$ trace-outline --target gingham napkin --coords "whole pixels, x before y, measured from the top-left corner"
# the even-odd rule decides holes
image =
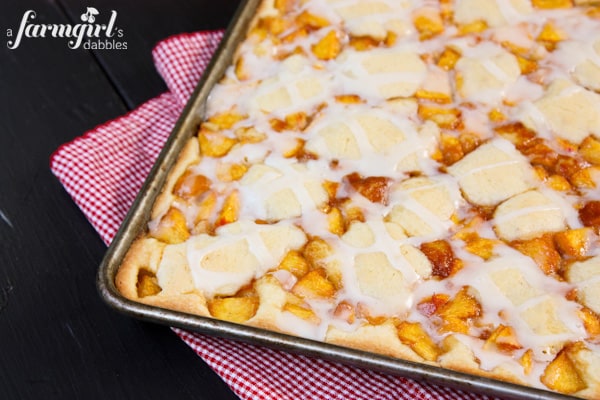
[[[106,244],[110,243],[198,80],[222,37],[222,31],[178,35],[159,43],[153,51],[154,62],[170,91],[147,102],[126,115],[97,127],[71,142],[60,147],[51,157],[51,169],[100,235]],[[274,400],[303,399],[490,399],[486,396],[472,394],[437,386],[421,384],[412,380],[277,351],[269,349],[206,336],[178,329],[173,329],[231,388],[242,399],[270,399]]]

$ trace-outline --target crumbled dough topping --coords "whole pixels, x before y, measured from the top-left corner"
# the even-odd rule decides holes
[[[266,0],[221,82],[213,89],[207,105],[207,116],[156,207],[144,245],[157,250],[140,252],[139,273],[132,274],[138,300],[177,309],[179,300],[192,312],[330,342],[591,398],[600,397],[600,96],[600,8],[595,1],[546,0],[425,1],[371,0]]]

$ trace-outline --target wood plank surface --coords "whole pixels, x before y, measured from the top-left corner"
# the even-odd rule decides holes
[[[156,72],[152,59],[151,52],[157,42],[175,34],[205,30],[224,29],[227,25],[241,0],[206,0],[184,1],[180,0],[167,2],[160,0],[131,1],[113,0],[98,0],[93,3],[103,17],[113,10],[117,12],[117,27],[123,30],[123,36],[120,40],[127,43],[127,50],[96,50],[92,52],[108,75],[123,98],[128,107],[132,108],[166,90],[164,83]],[[80,22],[80,16],[85,10],[86,3],[76,0],[59,0],[69,19],[74,23]]]
[[[68,49],[65,40],[58,38],[26,39],[14,51],[7,48],[6,28],[17,29],[25,10],[33,9],[40,23],[67,23],[66,4],[31,0],[7,0],[0,5],[0,336],[0,399],[188,399],[231,399],[236,398],[226,385],[180,340],[168,328],[140,322],[118,314],[102,303],[95,289],[95,274],[106,247],[49,170],[49,157],[57,147],[99,124],[123,114],[131,107],[165,90],[152,66],[149,51],[155,41],[174,33],[178,17],[187,20],[187,15],[162,13],[156,1],[153,7],[140,7],[141,2],[113,2],[131,36],[127,38],[133,51],[120,54],[93,55],[89,51]],[[207,14],[207,19],[199,17],[197,27],[185,21],[188,30],[214,27],[228,16],[215,23],[215,14]],[[202,13],[192,2],[174,1],[185,14]],[[167,16],[170,21],[162,31],[162,18]],[[102,9],[102,0],[93,5]]]

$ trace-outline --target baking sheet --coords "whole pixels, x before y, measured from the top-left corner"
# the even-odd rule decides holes
[[[238,43],[243,39],[261,0],[249,0],[241,4],[219,48],[187,105],[126,218],[108,250],[100,266],[97,278],[97,287],[104,301],[116,310],[135,318],[203,333],[266,346],[287,351],[334,361],[464,390],[508,398],[531,399],[573,399],[574,397],[467,374],[432,366],[352,349],[204,317],[154,307],[131,301],[123,297],[115,287],[114,280],[118,269],[131,244],[146,229],[152,207],[166,180],[169,170],[175,163],[179,153],[186,141],[195,134],[203,117],[206,99],[212,88],[220,79],[231,62]]]

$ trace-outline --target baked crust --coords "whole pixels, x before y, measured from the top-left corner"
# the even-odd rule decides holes
[[[233,64],[211,94],[198,135],[187,142],[154,205],[147,231],[134,242],[117,274],[115,284],[126,298],[146,304],[225,320],[473,374],[589,398],[600,398],[600,239],[600,124],[592,110],[600,111],[599,79],[594,73],[600,46],[588,32],[600,32],[597,8],[561,0],[507,2],[499,0],[403,4],[384,1],[267,0],[262,3],[246,39],[238,46]],[[587,50],[597,53],[586,59]]]
[[[151,212],[151,219],[155,219],[165,214],[176,198],[173,193],[173,189],[176,183],[179,178],[189,166],[196,164],[200,162],[200,153],[197,138],[193,137],[187,141],[178,157],[177,161],[173,167],[169,172],[164,186],[157,198]]]
[[[203,316],[210,316],[206,304],[206,300],[202,294],[196,290],[192,290],[179,282],[165,288],[155,295],[141,296],[138,287],[140,271],[147,270],[155,274],[157,272],[165,250],[165,244],[153,239],[139,238],[132,245],[117,273],[115,279],[115,284],[120,293],[128,299],[142,303],[163,308],[180,311]],[[189,275],[189,267],[185,264],[181,264],[175,274],[179,273],[178,279],[181,280],[181,275]]]

